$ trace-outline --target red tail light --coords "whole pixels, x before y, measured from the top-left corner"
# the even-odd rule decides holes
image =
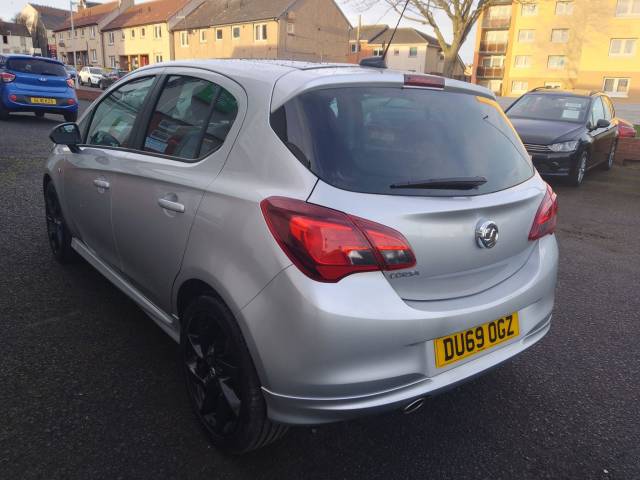
[[[303,201],[281,197],[271,197],[261,201],[261,207],[269,229],[282,249],[296,266],[310,278],[323,282],[336,282],[348,275],[359,272],[403,269],[415,266],[415,257],[408,242],[402,234],[388,227],[335,210],[307,203]]]
[[[543,199],[539,207],[529,234],[529,240],[536,240],[546,235],[554,233],[557,222],[558,205],[557,196],[549,185],[547,185],[547,190]]]
[[[70,105],[74,105],[76,103],[75,99],[71,98],[68,98],[67,100],[67,104]]]
[[[15,80],[16,76],[13,74],[9,72],[0,72],[0,79],[5,83],[9,83]]]
[[[67,78],[66,81],[67,85],[71,88],[74,88],[75,84],[74,85],[74,80],[71,78]]]

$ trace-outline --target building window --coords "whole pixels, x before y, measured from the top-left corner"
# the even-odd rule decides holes
[[[616,16],[640,16],[640,0],[618,0],[616,8]]]
[[[399,56],[400,52],[401,51],[397,48],[395,48],[394,51],[394,56]]]
[[[501,67],[503,66],[505,57],[503,56],[487,56],[489,57],[484,57],[482,60],[482,66],[485,67]]]
[[[181,31],[180,33],[180,37],[181,47],[188,47],[189,45],[189,38],[188,31]]]
[[[418,51],[417,47],[410,47],[409,50],[409,57],[417,57],[417,53]]]
[[[351,50],[351,53],[357,53],[359,49],[358,48],[358,44],[354,43],[353,42],[350,46]]]
[[[287,22],[287,33],[290,35],[294,35],[295,33],[295,24],[290,22]]]
[[[145,28],[143,28],[145,27],[141,28],[140,32],[140,36],[141,38],[145,38],[146,32]]]
[[[131,29],[130,34],[131,38],[135,38],[135,29]]]
[[[502,5],[498,6],[492,6],[488,9],[487,13],[487,17],[491,19],[506,19],[510,18],[511,14],[511,5]]]
[[[560,89],[562,88],[562,84],[561,82],[553,81],[548,81],[543,85],[547,88],[556,89]]]
[[[548,58],[548,67],[549,69],[560,70],[565,69],[566,65],[566,56],[562,55],[550,55]]]
[[[163,62],[163,57],[164,56],[156,54],[158,55],[155,55],[155,63],[159,63]]]
[[[90,51],[91,55],[91,61],[93,62],[97,62],[97,51],[94,49],[93,49]]]
[[[96,28],[95,26],[91,26],[90,29],[90,34],[91,38],[95,38],[96,34]]]
[[[199,34],[200,39],[200,43],[206,43],[207,41],[206,35],[206,31],[207,30],[203,29],[201,30],[200,31],[200,36]]]
[[[373,56],[381,57],[383,55],[384,51],[384,49],[382,48],[377,48],[373,49]]]
[[[111,68],[116,68],[116,57],[114,56],[109,56],[110,64]]]
[[[125,32],[123,29],[121,32],[121,39],[124,40],[125,40]]]
[[[554,43],[567,43],[569,39],[569,30],[567,29],[552,29],[551,40]]]
[[[555,14],[558,15],[572,15],[573,11],[573,2],[569,1],[557,1],[556,3]]]
[[[514,60],[514,64],[515,68],[526,68],[531,67],[532,63],[532,56],[530,55],[516,55]]]
[[[632,38],[627,39],[611,39],[610,43],[609,56],[631,56],[635,55],[636,49],[636,39]]]
[[[162,37],[162,27],[161,25],[158,25],[154,26],[154,38],[156,38],[157,39]]]
[[[85,30],[83,27],[81,30],[81,35],[83,38],[85,34]]]
[[[258,24],[260,25],[255,25],[255,40],[258,41],[263,41],[267,40],[267,25],[265,24]]]
[[[114,32],[108,32],[108,43],[109,45],[113,45],[114,44],[115,36]]]
[[[74,29],[74,37],[77,37],[78,35],[78,30],[76,29]]]
[[[528,89],[528,82],[526,81],[512,81],[511,91],[514,93],[523,93],[527,91]]]
[[[630,80],[629,78],[622,78],[608,77],[604,79],[603,88],[604,92],[611,97],[627,97],[629,92]]]
[[[217,29],[216,32],[216,39],[219,40],[223,40],[223,30],[221,29]]]
[[[535,41],[535,30],[531,29],[521,29],[518,33],[518,42],[525,43],[530,43]]]
[[[537,3],[526,3],[521,5],[521,15],[524,16],[533,16],[537,15],[538,11],[538,7]]]
[[[240,27],[238,26],[234,26],[236,27],[232,27],[232,38],[235,39],[239,39],[240,37]]]

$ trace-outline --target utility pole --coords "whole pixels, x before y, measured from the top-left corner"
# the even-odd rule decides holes
[[[71,41],[75,41],[75,34],[73,14],[73,7],[76,2],[70,0],[69,4],[70,6],[70,10],[71,32]],[[73,64],[75,72],[75,76],[74,85],[77,90],[79,75],[77,70],[76,57],[76,52],[74,47],[73,52]]]

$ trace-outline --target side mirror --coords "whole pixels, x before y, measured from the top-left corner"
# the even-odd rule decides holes
[[[82,143],[82,140],[79,128],[77,124],[72,122],[64,123],[57,126],[52,130],[49,136],[52,142],[58,145],[66,145],[73,153],[77,153],[81,150],[77,146]]]
[[[602,128],[606,128],[610,126],[610,121],[605,119],[599,119],[596,124],[596,127],[597,129]]]

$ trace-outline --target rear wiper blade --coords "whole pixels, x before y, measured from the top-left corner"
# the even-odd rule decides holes
[[[464,190],[470,190],[487,183],[487,179],[485,177],[478,176],[474,177],[465,177],[443,178],[430,179],[410,182],[398,183],[390,185],[390,189],[441,189]]]

